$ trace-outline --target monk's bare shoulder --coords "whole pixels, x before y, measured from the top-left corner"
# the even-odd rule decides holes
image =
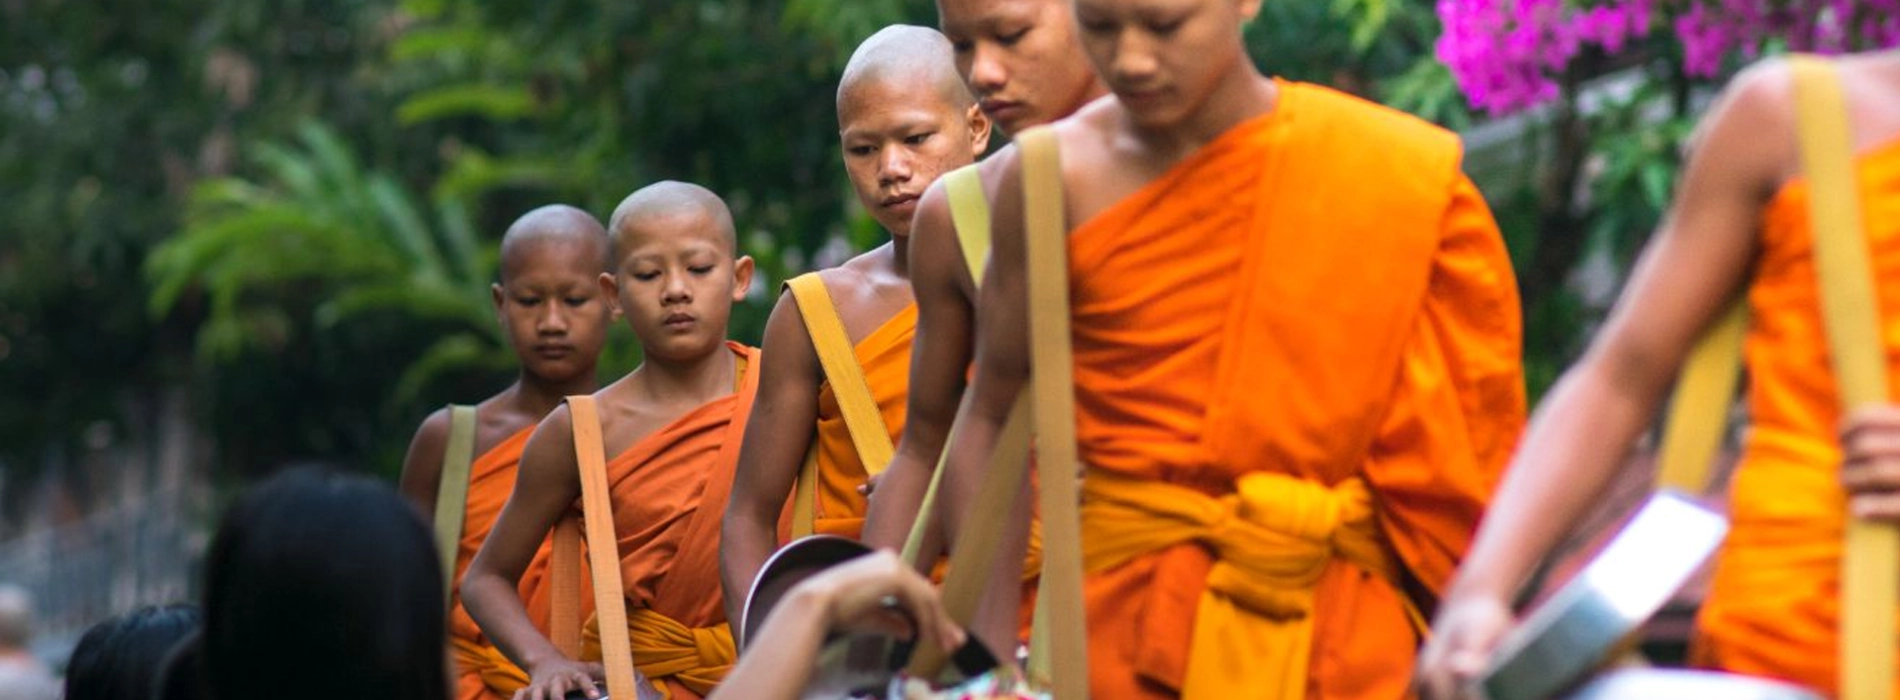
[[[403,495],[426,511],[433,511],[434,501],[441,476],[441,468],[446,451],[451,422],[449,409],[445,407],[436,410],[423,420],[413,437],[404,461],[399,481],[399,488]]]

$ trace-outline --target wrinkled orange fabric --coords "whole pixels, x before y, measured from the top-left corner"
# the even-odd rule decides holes
[[[631,632],[636,667],[672,699],[696,700],[704,696],[736,658],[724,611],[717,557],[721,515],[728,499],[741,440],[757,389],[758,350],[728,341],[729,350],[746,360],[738,391],[706,403],[646,437],[611,459],[606,467],[630,627],[644,625],[648,628]],[[654,613],[686,630],[706,630],[677,640],[673,624],[656,631]],[[597,620],[589,619],[584,633],[598,638]],[[700,637],[721,635],[725,642],[700,644]],[[582,656],[598,659],[598,643]],[[678,663],[686,655],[694,661]]]
[[[462,606],[458,586],[476,552],[487,537],[515,485],[521,453],[535,426],[530,426],[515,433],[477,458],[471,465],[464,527],[456,565],[456,591],[452,594],[448,630],[457,664],[456,700],[499,700],[511,697],[514,691],[526,685],[528,677],[487,640]],[[521,578],[517,589],[531,622],[544,634],[548,634],[551,594],[548,583],[552,536],[543,541]],[[587,586],[583,572],[582,615],[592,613],[591,586]]]
[[[818,416],[814,444],[817,468],[814,532],[859,539],[868,503],[866,497],[856,490],[869,479],[869,472],[859,457],[830,382],[825,380],[818,390]],[[873,396],[893,444],[898,441],[906,417],[911,349],[916,327],[917,307],[912,303],[854,346],[854,355]]]
[[[1726,670],[1787,680],[1834,695],[1838,691],[1839,596],[1845,498],[1838,477],[1841,456],[1836,437],[1841,414],[1829,359],[1813,259],[1807,183],[1798,179],[1785,185],[1764,208],[1760,246],[1748,298],[1750,320],[1745,347],[1750,425],[1730,493],[1731,527],[1699,620],[1698,659]],[[1860,195],[1889,366],[1890,396],[1900,396],[1900,281],[1900,140],[1893,140],[1857,158]]]
[[[1282,81],[1276,110],[1231,129],[1137,192],[1071,231],[1070,243],[1078,443],[1089,472],[1164,483],[1224,498],[1251,472],[1278,473],[1332,488],[1355,477],[1363,479],[1375,508],[1376,534],[1414,582],[1436,594],[1450,578],[1521,429],[1524,415],[1518,300],[1508,255],[1485,203],[1461,170],[1457,138],[1414,118],[1319,87]],[[1086,577],[1092,691],[1100,699],[1179,697],[1191,657],[1224,650],[1192,648],[1198,610],[1219,556],[1205,541],[1189,540],[1137,555]],[[1388,700],[1406,695],[1418,640],[1398,589],[1336,553],[1311,580],[1311,645],[1304,687],[1308,698]],[[1233,697],[1258,697],[1261,688],[1223,690]],[[1084,522],[1103,508],[1085,496]]]

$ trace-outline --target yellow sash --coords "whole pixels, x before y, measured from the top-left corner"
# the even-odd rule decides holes
[[[1239,478],[1236,493],[1216,497],[1183,487],[1095,471],[1084,481],[1083,528],[1089,534],[1083,541],[1085,565],[1090,573],[1109,569],[1136,557],[1192,541],[1207,546],[1217,557],[1198,607],[1182,698],[1237,697],[1241,695],[1288,700],[1304,699],[1313,632],[1312,607],[1316,585],[1333,559],[1344,560],[1393,583],[1402,567],[1381,539],[1375,505],[1364,480],[1351,478],[1333,487],[1278,473],[1254,472]],[[1416,625],[1423,625],[1416,610],[1408,609]]]
[[[514,664],[494,645],[470,640],[459,637],[451,637],[452,650],[457,667],[464,672],[475,671],[487,687],[505,698],[527,686],[530,680],[526,673]]]
[[[660,681],[671,678],[702,696],[707,695],[728,672],[736,660],[736,648],[728,625],[722,624],[701,628],[692,628],[651,609],[641,608],[628,611],[627,629],[633,663],[664,697],[670,697],[668,687]],[[602,654],[598,617],[589,618],[583,629],[583,658],[598,659]]]

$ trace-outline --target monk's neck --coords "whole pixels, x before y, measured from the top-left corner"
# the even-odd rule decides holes
[[[905,279],[909,279],[908,256],[909,236],[893,236],[891,243],[891,258],[889,262],[891,268],[896,275]]]
[[[523,373],[510,389],[510,400],[519,410],[531,415],[546,416],[568,396],[593,394],[599,387],[595,372],[590,370],[570,380],[563,382],[551,381]]]
[[[1194,112],[1179,122],[1160,127],[1133,126],[1134,133],[1154,151],[1183,157],[1196,151],[1242,123],[1275,110],[1279,100],[1278,85],[1261,75],[1248,61],[1227,73],[1216,88]]]
[[[645,358],[631,378],[638,392],[653,402],[661,404],[683,403],[698,404],[731,394],[735,391],[737,375],[736,358],[723,343],[716,350],[703,356],[689,359]]]

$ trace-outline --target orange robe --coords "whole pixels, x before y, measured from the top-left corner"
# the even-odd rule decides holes
[[[1758,257],[1748,299],[1751,316],[1746,342],[1750,427],[1730,491],[1732,524],[1699,620],[1698,655],[1704,662],[1733,671],[1788,680],[1832,695],[1838,692],[1839,592],[1845,498],[1839,482],[1840,451],[1836,438],[1841,415],[1827,347],[1813,258],[1807,184],[1797,180],[1783,187],[1765,208]],[[1900,140],[1895,140],[1857,159],[1863,215],[1889,365],[1889,396],[1900,397],[1900,216]]]
[[[1434,593],[1441,591],[1463,553],[1524,421],[1518,298],[1504,243],[1482,198],[1460,169],[1461,149],[1454,136],[1408,116],[1315,86],[1283,82],[1276,111],[1236,126],[1139,191],[1074,229],[1069,239],[1079,451],[1085,464],[1084,547],[1099,548],[1108,514],[1104,494],[1113,483],[1133,484],[1136,497],[1172,485],[1219,508],[1231,507],[1249,475],[1283,475],[1272,488],[1321,492],[1359,477],[1372,548],[1407,579]],[[1106,699],[1180,697],[1192,657],[1219,658],[1221,649],[1191,651],[1204,591],[1238,600],[1262,578],[1225,565],[1216,545],[1198,537],[1122,559],[1106,570],[1094,550],[1085,586],[1093,696]],[[1419,640],[1396,585],[1346,560],[1321,538],[1321,552],[1300,592],[1262,594],[1272,615],[1312,620],[1303,694],[1313,699],[1405,697]],[[1242,669],[1256,660],[1237,657],[1228,667]],[[1311,513],[1268,514],[1297,520]]]
[[[462,605],[458,588],[470,562],[490,532],[514,487],[521,453],[535,426],[529,426],[502,441],[471,463],[463,533],[458,553],[448,626],[457,664],[456,700],[503,700],[528,683],[526,674],[507,659],[484,636]],[[542,543],[519,582],[518,591],[533,625],[545,635],[549,629],[551,592],[548,579],[552,537]],[[592,612],[591,592],[582,574],[582,615]]]
[[[720,521],[729,495],[741,440],[758,386],[758,350],[729,342],[730,351],[746,360],[738,391],[704,404],[643,439],[610,460],[606,466],[625,595],[634,657],[639,670],[675,700],[702,698],[730,666],[736,656],[723,607],[718,560]],[[585,626],[583,658],[600,659],[596,619]]]
[[[820,385],[815,439],[817,488],[813,512],[815,516],[814,532],[856,539],[860,536],[869,501],[856,490],[869,479],[869,472],[859,457],[830,382]],[[912,303],[855,345],[854,356],[863,373],[893,445],[899,439],[906,417],[911,349],[916,327],[917,307]]]

